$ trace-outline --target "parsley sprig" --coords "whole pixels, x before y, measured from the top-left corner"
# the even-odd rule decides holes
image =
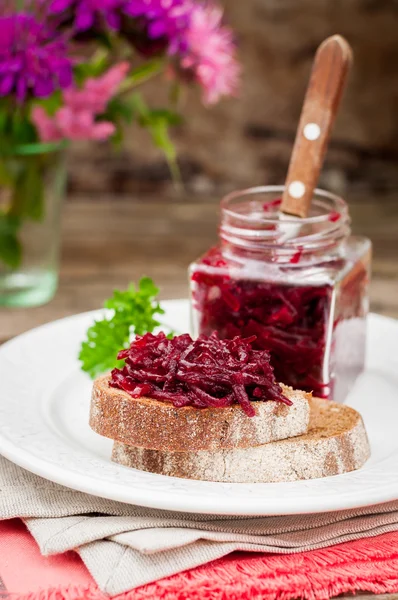
[[[153,330],[161,324],[154,315],[163,315],[164,311],[155,299],[159,291],[151,279],[145,277],[140,280],[138,290],[132,283],[126,291],[115,290],[113,296],[104,302],[104,308],[112,310],[102,319],[97,321],[87,330],[87,339],[82,343],[79,355],[82,370],[88,373],[92,378],[117,366],[121,366],[124,361],[118,361],[116,357],[120,350],[128,347],[133,334],[142,335]]]

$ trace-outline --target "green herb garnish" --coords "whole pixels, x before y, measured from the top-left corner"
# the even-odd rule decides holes
[[[118,361],[116,357],[119,351],[128,347],[133,334],[142,335],[152,331],[161,324],[154,315],[163,315],[164,311],[155,299],[159,291],[151,279],[145,277],[140,280],[138,290],[132,283],[127,290],[123,292],[115,290],[113,296],[104,302],[104,308],[114,311],[102,319],[95,322],[87,331],[87,339],[82,343],[79,355],[82,370],[86,372],[93,378],[102,373],[122,365],[124,361]]]

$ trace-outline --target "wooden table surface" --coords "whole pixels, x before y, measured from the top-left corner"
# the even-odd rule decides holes
[[[141,275],[151,276],[161,289],[161,299],[188,297],[186,266],[215,241],[217,224],[217,203],[215,199],[200,198],[169,201],[162,198],[148,198],[138,201],[128,197],[74,198],[66,203],[63,216],[63,243],[59,290],[53,301],[45,306],[33,309],[0,311],[0,341],[4,341],[37,325],[72,314],[98,308],[114,288],[124,289],[130,281],[137,281]],[[390,192],[380,201],[365,194],[358,193],[349,198],[355,232],[369,236],[374,244],[373,279],[371,290],[371,305],[373,311],[398,319],[398,192]],[[379,600],[398,600],[398,594],[378,596]],[[362,595],[360,600],[375,599],[373,595]]]
[[[63,217],[62,254],[59,291],[53,301],[42,307],[23,310],[0,309],[0,342],[38,325],[71,314],[98,308],[114,288],[124,289],[130,281],[136,281],[143,275],[151,276],[161,289],[161,299],[188,297],[186,266],[216,240],[218,211],[216,199],[200,198],[169,201],[163,198],[148,198],[137,200],[127,197],[110,197],[80,198],[74,197],[65,204]],[[398,318],[398,191],[383,195],[382,201],[372,200],[369,195],[358,193],[350,197],[350,208],[355,231],[371,238],[374,244],[373,279],[371,290],[371,307],[373,311]]]

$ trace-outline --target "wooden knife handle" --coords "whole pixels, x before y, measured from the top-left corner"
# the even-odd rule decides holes
[[[335,35],[326,39],[317,50],[301,114],[287,175],[281,207],[282,212],[301,217],[307,216],[323,162],[332,128],[341,98],[350,65],[352,61],[352,51],[347,41],[339,35]]]

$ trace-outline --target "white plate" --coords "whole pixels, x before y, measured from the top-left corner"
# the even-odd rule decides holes
[[[163,509],[220,514],[245,515],[287,514],[328,511],[368,505],[398,498],[398,322],[381,316],[370,315],[367,368],[347,401],[363,415],[371,443],[372,456],[363,468],[356,472],[315,480],[276,484],[228,484],[192,481],[146,473],[116,465],[110,461],[112,441],[101,437],[90,430],[88,423],[91,381],[79,368],[77,357],[79,345],[96,313],[86,313],[45,325],[15,338],[0,348],[0,453],[17,464],[45,478],[74,489],[119,501]],[[177,331],[189,330],[188,303],[180,300],[163,303],[166,309],[165,321]]]

